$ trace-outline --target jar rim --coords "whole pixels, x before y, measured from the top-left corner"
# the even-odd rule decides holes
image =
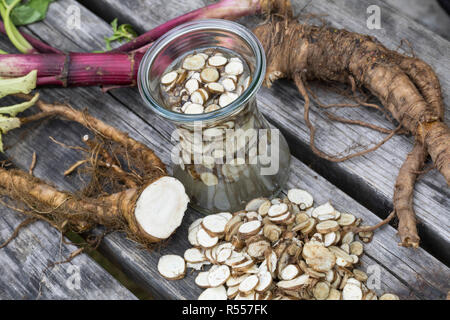
[[[198,121],[216,120],[227,117],[249,102],[249,101],[257,92],[260,88],[264,79],[266,68],[266,60],[264,50],[260,42],[256,37],[249,29],[238,23],[221,19],[206,19],[185,23],[173,29],[157,40],[147,51],[143,57],[138,70],[138,87],[142,98],[147,106],[156,113],[165,118],[174,122],[185,123],[190,123]],[[149,73],[153,63],[160,52],[170,43],[182,36],[192,32],[202,30],[219,30],[233,33],[248,43],[253,52],[255,59],[255,70],[250,84],[246,90],[232,103],[218,110],[207,113],[197,114],[185,114],[172,111],[162,106],[154,99],[149,87]]]

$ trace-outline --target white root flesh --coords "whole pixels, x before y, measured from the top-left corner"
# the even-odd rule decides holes
[[[189,201],[189,199],[181,182],[175,178],[166,176],[157,180],[146,187],[137,200],[135,211],[135,216],[138,223],[145,233],[157,239],[166,239],[170,237],[181,224]]]
[[[224,286],[220,286],[218,287],[212,288],[208,288],[202,292],[198,299],[199,300],[227,300],[228,296],[227,295],[227,291]]]
[[[158,264],[158,270],[161,275],[165,278],[169,280],[176,280],[180,279],[184,277],[186,272],[186,265],[185,260],[181,257],[177,255],[165,255],[160,258]]]

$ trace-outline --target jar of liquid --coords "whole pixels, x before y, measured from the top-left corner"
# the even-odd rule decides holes
[[[174,143],[172,154],[173,168],[173,175],[183,183],[190,198],[192,207],[204,213],[233,212],[240,210],[249,200],[259,197],[271,197],[278,194],[288,178],[290,159],[290,152],[285,139],[279,130],[272,128],[257,108],[256,95],[264,79],[266,66],[265,56],[262,46],[250,30],[239,24],[224,20],[211,19],[197,21],[185,24],[174,29],[155,42],[144,56],[139,68],[138,81],[139,90],[146,105],[163,119],[175,125],[171,139]],[[168,94],[175,90],[175,80],[182,87],[189,77],[195,77],[196,72],[183,69],[185,59],[200,54],[206,58],[200,62],[201,68],[217,68],[220,80],[217,80],[217,88],[228,72],[233,72],[233,79],[236,85],[232,92],[208,91],[211,83],[203,83],[199,78],[199,88],[203,91],[202,95],[197,95],[194,108],[190,108],[195,96],[181,97],[182,93],[178,91],[168,98]],[[226,67],[211,66],[208,59],[213,55],[219,55],[227,58],[226,64],[234,61],[234,65]],[[187,65],[196,67],[197,60]]]

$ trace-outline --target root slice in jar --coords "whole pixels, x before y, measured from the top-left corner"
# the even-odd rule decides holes
[[[238,95],[234,93],[229,92],[222,94],[219,98],[219,105],[222,107],[224,107],[230,104],[235,101],[238,97]]]
[[[231,78],[224,78],[226,79],[222,80],[222,84],[224,89],[225,90],[230,92],[236,90],[236,82]]]
[[[213,174],[209,172],[205,172],[201,174],[200,177],[204,184],[208,186],[213,186],[218,184],[218,177]]]
[[[197,71],[202,69],[205,65],[206,62],[204,57],[202,55],[199,54],[195,55],[186,57],[183,63],[183,68],[187,70],[193,71]]]
[[[204,69],[203,69],[200,74],[200,77],[202,81],[208,83],[212,83],[218,81],[220,76],[219,73],[216,68],[209,67]]]
[[[178,74],[175,70],[164,75],[161,79],[161,83],[164,85],[169,85],[173,83],[177,78],[178,76]]]
[[[243,73],[244,71],[244,66],[242,62],[240,61],[230,61],[225,67],[225,72],[230,75],[234,75],[237,76]]]
[[[191,103],[185,108],[184,113],[187,114],[200,114],[204,112],[204,108],[202,105],[194,103]]]
[[[193,94],[195,92],[199,89],[199,81],[196,79],[190,79],[185,83],[185,87],[189,94]]]
[[[221,67],[227,64],[228,61],[226,57],[219,55],[214,55],[208,59],[208,64],[211,66],[217,67]]]
[[[221,107],[219,105],[215,104],[211,104],[207,106],[204,110],[205,113],[212,112],[220,109]]]
[[[180,279],[184,277],[186,272],[186,265],[185,260],[181,257],[177,255],[165,255],[160,258],[158,264],[158,272],[165,278],[169,280],[176,280]]]
[[[220,94],[225,92],[224,86],[221,84],[217,82],[211,82],[206,85],[206,89],[211,93],[216,94]]]
[[[208,288],[201,293],[198,299],[199,300],[227,300],[227,292],[224,286],[220,286],[218,287],[212,288]]]

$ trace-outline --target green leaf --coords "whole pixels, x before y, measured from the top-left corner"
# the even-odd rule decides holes
[[[0,117],[2,113],[3,114],[8,114],[12,117],[14,117],[19,113],[23,112],[34,105],[38,100],[39,99],[39,95],[37,92],[32,99],[15,105],[3,107],[0,107]]]
[[[137,37],[137,33],[134,30],[131,25],[127,24],[123,24],[119,26],[118,25],[118,21],[116,17],[110,24],[112,28],[113,34],[113,35],[109,37],[105,37],[106,51],[112,50],[111,44],[116,41],[120,42],[121,43],[125,41],[126,42],[127,42]]]
[[[16,78],[0,79],[0,98],[11,94],[22,93],[28,94],[32,90],[36,87],[37,75],[37,70],[33,70],[27,75],[22,77]]]
[[[17,6],[12,10],[11,17],[13,23],[17,26],[25,25],[33,23],[39,21],[43,20],[46,16],[49,4],[55,0],[30,0],[26,2]]]

